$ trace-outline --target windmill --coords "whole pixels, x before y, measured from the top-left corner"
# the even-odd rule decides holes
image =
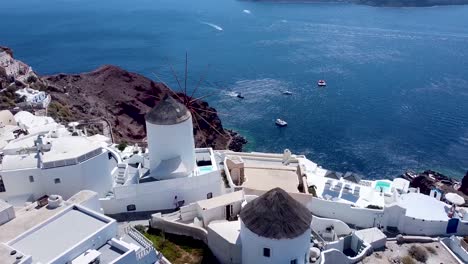
[[[173,98],[177,99],[180,102],[189,110],[192,115],[193,119],[194,135],[195,137],[200,136],[203,144],[202,147],[207,147],[210,145],[207,141],[206,129],[202,129],[205,127],[227,140],[231,139],[230,134],[225,132],[221,125],[220,120],[216,120],[214,125],[213,121],[207,120],[210,116],[217,115],[223,115],[207,105],[202,100],[214,94],[214,93],[209,94],[197,97],[196,94],[200,87],[204,81],[205,76],[201,75],[196,85],[189,95],[188,91],[188,87],[187,83],[188,79],[188,55],[186,52],[185,57],[185,64],[183,86],[176,72],[171,64],[169,64],[171,72],[177,84],[179,91],[175,91],[168,85],[158,77],[157,73],[153,73],[159,81],[168,88]],[[198,131],[201,135],[196,135]],[[208,64],[207,71],[210,69]],[[215,125],[219,122],[218,126]]]

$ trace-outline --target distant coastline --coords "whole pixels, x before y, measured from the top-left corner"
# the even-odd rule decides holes
[[[248,0],[246,1],[261,2],[267,2],[290,3],[351,3],[365,5],[381,7],[429,7],[434,6],[457,5],[464,5],[468,4],[468,0]]]

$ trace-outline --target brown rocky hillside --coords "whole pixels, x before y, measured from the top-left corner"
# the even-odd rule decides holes
[[[79,74],[60,74],[42,77],[43,81],[47,84],[47,90],[52,96],[53,100],[49,108],[49,114],[65,123],[74,120],[84,120],[99,117],[104,117],[109,120],[113,127],[113,133],[116,141],[143,142],[146,136],[145,129],[145,115],[167,92],[177,98],[165,85],[153,81],[139,74],[128,72],[116,66],[106,65],[92,72]],[[239,151],[246,142],[241,136],[234,132],[224,129],[218,116],[216,110],[203,101],[196,101],[195,108],[209,111],[197,111],[202,117],[194,116],[194,131],[197,147],[209,146],[219,150],[228,148]],[[185,95],[179,94],[179,98]]]

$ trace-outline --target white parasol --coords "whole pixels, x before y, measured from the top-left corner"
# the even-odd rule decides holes
[[[461,205],[465,203],[465,199],[459,195],[455,193],[447,193],[444,198],[453,204],[457,205]]]

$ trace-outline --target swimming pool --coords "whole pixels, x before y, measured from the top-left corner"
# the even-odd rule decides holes
[[[391,183],[386,181],[377,181],[374,188],[378,191],[384,190],[382,191],[384,192],[388,192],[390,189]]]
[[[203,166],[199,167],[200,174],[201,173],[205,173],[213,171],[213,166]]]

